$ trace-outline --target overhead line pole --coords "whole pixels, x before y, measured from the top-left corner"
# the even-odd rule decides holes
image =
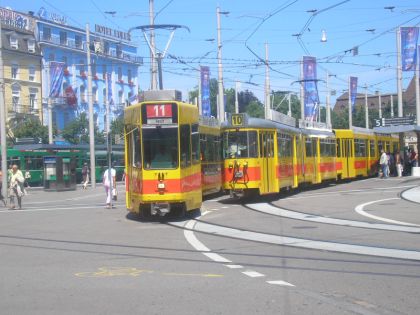
[[[2,31],[1,20],[0,22],[0,134],[1,156],[1,160],[2,182],[2,190],[1,192],[3,196],[7,196],[7,152],[6,131],[6,116],[7,112],[4,100],[4,72],[2,54]]]
[[[402,89],[402,71],[401,50],[401,29],[399,26],[397,29],[397,79],[397,83],[398,103],[398,117],[403,117],[403,110]]]
[[[269,67],[269,62],[268,43],[265,43],[265,65],[266,63],[265,72],[265,102],[264,100],[265,108],[265,119],[271,119],[270,114],[270,86]]]
[[[150,68],[151,74],[151,90],[156,90],[157,88],[157,73],[156,60],[155,55],[156,57],[155,40],[155,35],[153,26],[154,24],[154,0],[149,0],[149,22],[152,27],[150,29],[150,52],[151,64]]]
[[[220,122],[223,122],[225,117],[224,98],[223,77],[222,60],[222,53],[221,36],[220,13],[221,15],[220,9],[221,8],[217,7],[217,35],[218,35],[217,39],[218,49],[217,53],[218,63],[218,114],[218,118]]]
[[[94,125],[93,106],[92,83],[91,63],[90,40],[90,34],[89,25],[87,22],[86,27],[86,44],[87,48],[88,78],[88,93],[89,123],[89,137],[90,159],[90,167],[91,187],[94,188],[96,187],[96,174],[95,151]]]

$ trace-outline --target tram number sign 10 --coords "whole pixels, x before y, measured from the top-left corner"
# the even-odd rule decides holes
[[[245,122],[246,118],[243,114],[232,114],[231,117],[231,122],[232,126],[241,126],[245,125],[246,121]]]
[[[147,105],[146,107],[147,119],[147,123],[150,124],[165,124],[172,123],[172,104],[154,104],[152,105]]]

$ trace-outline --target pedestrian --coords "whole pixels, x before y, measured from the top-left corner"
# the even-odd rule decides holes
[[[411,165],[411,167],[417,167],[417,152],[413,149],[411,149],[410,159]]]
[[[23,188],[24,178],[24,177],[21,171],[19,170],[17,165],[13,165],[10,179],[9,184],[9,195],[10,201],[9,208],[11,209],[15,209],[15,202],[14,198],[16,197],[18,202],[18,205],[19,209],[22,209],[22,198],[24,194]]]
[[[116,171],[112,166],[109,170],[109,167],[103,174],[102,181],[105,188],[106,196],[107,196],[106,201],[106,208],[111,208],[111,199],[112,197],[117,195],[116,188]],[[114,165],[115,164],[111,165],[114,166]]]
[[[87,189],[87,186],[89,182],[89,178],[90,174],[88,164],[85,162],[82,168],[82,172],[81,170],[82,176],[82,187],[83,189]]]
[[[2,172],[0,169],[0,199],[3,203],[5,207],[6,205],[6,201],[3,195],[2,194],[2,182],[3,178],[2,180],[3,174],[2,176]]]
[[[398,177],[402,177],[403,169],[403,162],[401,156],[401,155],[397,150],[395,153],[395,159],[397,174]]]
[[[382,178],[387,178],[388,176],[387,172],[388,164],[388,159],[387,155],[383,149],[382,149],[379,163],[381,167],[382,173],[381,179]]]

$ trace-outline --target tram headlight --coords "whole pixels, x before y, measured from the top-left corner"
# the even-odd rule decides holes
[[[157,186],[158,189],[160,190],[164,190],[165,188],[165,183],[161,182],[159,182]]]

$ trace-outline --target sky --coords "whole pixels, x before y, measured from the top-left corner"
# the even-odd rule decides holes
[[[222,54],[224,88],[234,88],[237,80],[241,90],[250,89],[262,102],[265,82],[265,43],[268,48],[271,90],[299,92],[300,62],[303,56],[313,56],[317,58],[318,87],[321,103],[325,103],[327,89],[325,80],[329,73],[329,90],[336,90],[336,97],[348,88],[348,76],[358,76],[358,92],[364,93],[365,84],[370,95],[380,90],[381,94],[397,93],[396,68],[397,61],[396,28],[400,26],[420,26],[420,0],[377,0],[373,1],[359,0],[287,0],[236,1],[232,0],[154,0],[155,24],[174,24],[188,27],[177,29],[163,63],[163,88],[181,90],[185,100],[187,92],[197,87],[200,66],[209,66],[212,78],[218,78],[217,57],[217,26],[216,7],[220,7]],[[126,31],[133,26],[149,25],[149,1],[73,0],[0,0],[0,6],[23,12],[32,11],[36,13],[42,6],[49,11],[66,16],[69,25],[84,28],[88,22],[93,30],[95,24]],[[150,88],[150,72],[149,49],[141,31],[133,31],[132,40],[138,47],[138,55],[144,57],[144,63],[139,72],[139,84],[142,91]],[[156,48],[163,51],[171,33],[166,30],[156,30]],[[407,87],[413,72],[403,72],[403,88]],[[321,35],[325,31],[327,42],[321,42]],[[353,54],[353,47],[358,47],[358,55]]]

